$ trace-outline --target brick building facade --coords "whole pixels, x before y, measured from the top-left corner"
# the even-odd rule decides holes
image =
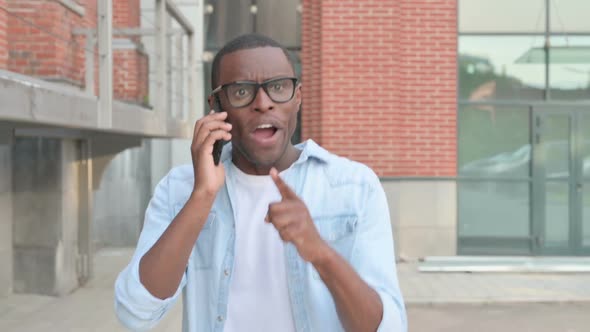
[[[457,218],[456,211],[457,184],[453,179],[456,175],[457,145],[457,1],[367,0],[362,1],[342,0],[313,1],[303,0],[302,5],[301,61],[303,87],[302,138],[312,138],[332,152],[366,164],[378,174],[387,193],[398,256],[411,259],[429,255],[456,255]]]
[[[180,120],[168,118],[166,110],[156,119],[155,112],[143,107],[148,93],[148,57],[140,42],[140,37],[121,34],[113,36],[113,96],[116,100],[107,111],[113,116],[108,125],[97,122],[101,98],[97,98],[99,57],[97,44],[87,46],[86,36],[97,33],[97,5],[101,0],[0,0],[0,205],[4,214],[0,218],[0,263],[4,268],[0,270],[0,297],[12,293],[32,293],[50,295],[66,295],[91,277],[93,250],[102,244],[104,238],[128,245],[136,241],[147,202],[151,193],[150,141],[138,148],[144,138],[156,136],[169,139],[184,136],[188,130]],[[140,28],[140,0],[117,0],[113,10],[113,29]],[[88,80],[86,66],[93,69],[94,91],[85,85]],[[113,193],[125,193],[113,200]]]
[[[303,100],[301,115],[301,140],[311,138],[332,152],[369,165],[379,175],[386,190],[398,256],[412,259],[425,256],[468,254],[558,255],[590,253],[590,211],[585,197],[590,197],[589,146],[584,138],[590,131],[590,95],[588,53],[590,42],[590,22],[580,15],[589,2],[581,0],[553,4],[554,9],[543,0],[519,2],[484,0],[394,0],[322,0],[257,0],[255,9],[250,2],[219,0],[200,3],[205,35],[202,41],[208,59],[227,41],[240,34],[256,31],[278,39],[298,55],[297,69],[302,68]],[[85,58],[97,55],[97,50],[85,50],[85,37],[76,31],[96,28],[96,0],[76,0],[83,12],[65,4],[73,1],[0,0],[0,68],[83,87]],[[148,64],[158,59],[146,57],[136,37],[114,34],[114,98],[144,104],[148,93]],[[113,0],[114,29],[140,27],[140,0]],[[558,189],[550,187],[558,182],[547,176],[554,165],[542,158],[543,153],[568,161],[558,165],[571,172]],[[531,141],[535,134],[546,135],[547,143]],[[204,94],[211,92],[205,72]],[[559,154],[551,152],[553,147],[564,147]],[[550,123],[546,131],[538,123]],[[564,169],[553,172],[563,177]],[[480,19],[482,10],[488,14]]]
[[[329,150],[370,165],[381,177],[417,176],[424,177],[456,176],[456,57],[457,9],[455,1],[415,1],[407,0],[391,1],[375,0],[357,1],[347,0],[309,1],[303,1],[302,36],[302,59],[304,99],[304,111],[302,115],[302,134],[304,138],[312,137]]]
[[[87,57],[94,57],[95,95],[98,90],[98,75],[97,71],[98,55],[98,47],[91,48],[87,47],[84,30],[97,29],[97,0],[82,0],[69,5],[61,1],[11,0],[2,0],[0,10],[0,68],[10,71],[83,88],[85,84],[85,61]],[[143,103],[148,93],[148,57],[142,50],[138,37],[115,36],[118,44],[124,46],[114,49],[113,54],[114,73],[113,77],[114,91],[114,98],[130,102]],[[138,0],[120,0],[113,3],[113,29],[140,27],[140,5]]]

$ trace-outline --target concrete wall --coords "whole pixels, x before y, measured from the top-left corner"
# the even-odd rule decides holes
[[[94,193],[93,222],[93,228],[95,248],[110,247],[132,247],[136,245],[143,221],[146,208],[155,186],[168,172],[174,166],[191,162],[190,149],[190,140],[149,139],[151,140],[144,140],[141,147],[126,150],[118,154],[109,164],[102,178],[100,186]]]
[[[414,260],[422,257],[434,255],[456,255],[457,249],[457,204],[456,183],[452,181],[421,181],[383,181],[382,184],[387,195],[396,245],[396,254],[398,258],[406,260]]]
[[[12,152],[13,184],[13,208],[14,230],[13,234],[14,252],[14,292],[54,295],[64,295],[78,287],[78,279],[76,267],[78,252],[78,194],[78,149],[76,141],[40,138],[17,138],[14,143]]]
[[[136,244],[141,227],[145,210],[151,195],[151,148],[149,139],[144,141],[141,147],[128,149],[116,155],[106,168],[99,187],[94,193],[93,220],[93,229],[95,248],[110,247],[132,247]]]
[[[12,292],[13,269],[12,230],[12,176],[11,147],[9,144],[0,144],[0,211],[3,211],[0,215],[0,267],[0,297],[5,296]]]

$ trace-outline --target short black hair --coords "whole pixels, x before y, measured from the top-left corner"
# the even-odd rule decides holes
[[[219,50],[213,59],[211,75],[211,84],[212,88],[218,87],[219,68],[222,58],[226,55],[240,50],[257,48],[260,47],[276,47],[281,49],[289,62],[296,76],[296,73],[294,63],[290,51],[286,49],[283,45],[269,37],[259,34],[252,33],[239,36],[230,41]]]

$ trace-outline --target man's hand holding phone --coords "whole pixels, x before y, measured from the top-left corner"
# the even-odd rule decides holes
[[[218,140],[223,140],[227,141],[231,140],[231,124],[224,121],[227,117],[227,112],[211,112],[196,122],[194,130],[193,140],[191,146],[192,163],[193,163],[195,181],[193,191],[193,193],[198,193],[209,196],[210,195],[215,196],[224,182],[225,172],[222,164],[215,165],[213,155],[213,149],[214,143]]]

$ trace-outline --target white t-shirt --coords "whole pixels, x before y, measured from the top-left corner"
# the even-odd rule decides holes
[[[270,203],[281,201],[281,196],[270,176],[261,176],[249,175],[238,169],[235,165],[231,164],[236,174],[233,186],[236,198],[234,202],[236,235],[235,242],[235,258],[229,292],[227,318],[224,328],[224,332],[251,331],[295,331],[287,283],[286,266],[284,254],[284,245],[277,231],[273,225],[264,221]]]

